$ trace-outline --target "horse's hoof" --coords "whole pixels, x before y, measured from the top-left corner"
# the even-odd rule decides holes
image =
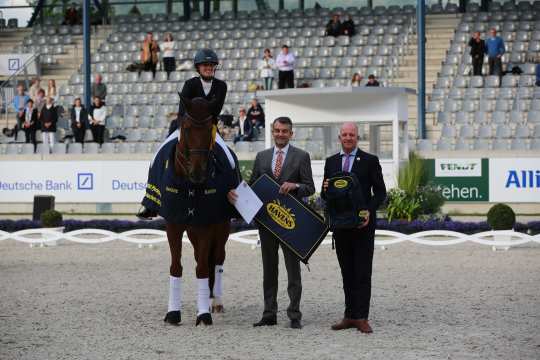
[[[179,325],[179,324],[181,321],[181,312],[179,311],[171,311],[167,313],[164,319],[164,321],[172,325]]]
[[[202,323],[204,325],[212,325],[213,323],[212,318],[210,313],[204,313],[198,316],[197,317],[196,322],[196,326],[197,326]]]
[[[224,306],[221,304],[217,304],[219,305],[212,305],[212,313],[222,313],[226,312],[224,310]]]

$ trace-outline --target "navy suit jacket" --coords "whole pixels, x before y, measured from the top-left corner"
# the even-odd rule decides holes
[[[350,172],[355,173],[359,181],[361,190],[367,206],[370,212],[370,225],[374,225],[376,218],[376,211],[384,201],[386,197],[386,189],[378,157],[358,149]],[[324,170],[324,180],[328,179],[338,172],[342,172],[342,157],[340,152],[326,159]],[[325,192],[321,189],[321,195],[324,200]]]

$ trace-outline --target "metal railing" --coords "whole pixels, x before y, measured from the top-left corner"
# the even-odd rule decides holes
[[[23,65],[6,80],[0,85],[0,100],[1,104],[0,109],[4,112],[6,128],[9,123],[9,119],[8,114],[10,105],[15,97],[15,89],[17,85],[20,81],[25,81],[25,87],[29,89],[29,82],[28,68],[32,62],[36,63],[37,74],[38,78],[41,74],[41,70],[39,60],[41,54],[39,52],[33,54]]]

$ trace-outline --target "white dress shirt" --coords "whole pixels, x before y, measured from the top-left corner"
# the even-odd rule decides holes
[[[273,154],[271,167],[272,169],[272,173],[276,172],[275,171],[275,166],[278,154],[278,151],[282,151],[283,152],[282,157],[282,164],[281,162],[282,170],[283,173],[283,166],[285,162],[286,157],[289,149],[289,145],[291,144],[287,144],[286,146],[280,149],[275,146],[273,148]]]
[[[82,107],[74,107],[75,113],[75,119],[77,123],[80,123],[80,114]]]
[[[175,42],[173,41],[165,41],[160,45],[160,49],[163,54],[163,57],[175,57],[175,49],[174,51],[175,46]]]
[[[295,58],[293,54],[289,52],[289,53],[285,55],[281,52],[277,57],[276,61],[277,67],[280,71],[289,71],[294,70],[295,60]]]
[[[206,81],[201,78],[200,79],[202,84],[203,90],[206,96],[208,96],[208,95],[211,90],[212,84],[212,80],[210,81]]]

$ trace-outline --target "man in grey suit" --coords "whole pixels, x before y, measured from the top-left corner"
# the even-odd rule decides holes
[[[279,117],[272,123],[272,135],[276,146],[257,153],[250,180],[250,184],[264,174],[271,176],[280,186],[280,193],[292,195],[300,199],[312,195],[315,191],[312,174],[310,157],[308,153],[289,144],[291,138],[293,134],[292,121],[287,117]],[[267,230],[260,227],[259,232],[263,265],[264,312],[261,320],[253,325],[258,326],[269,326],[277,324],[278,263],[279,262],[278,251],[280,244],[277,238]],[[281,246],[284,256],[285,264],[288,276],[288,291],[290,302],[287,312],[291,328],[298,329],[302,328],[301,321],[300,302],[302,289],[300,264],[299,260],[288,248]],[[232,190],[229,196],[229,201],[234,202],[237,196]]]

